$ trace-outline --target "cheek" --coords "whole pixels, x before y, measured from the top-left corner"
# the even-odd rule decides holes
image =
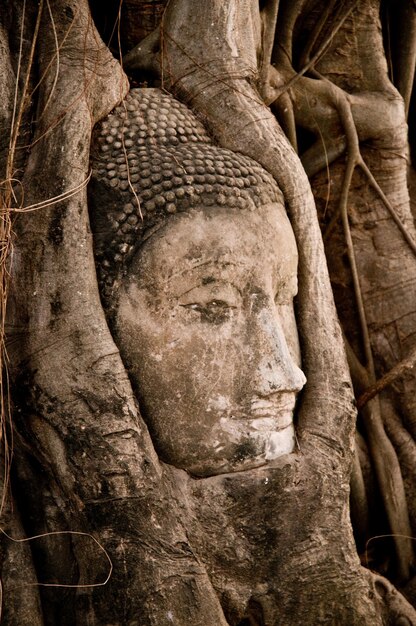
[[[236,375],[235,368],[241,361],[238,348],[241,344],[236,333],[217,327],[212,327],[208,324],[184,324],[178,319],[154,320],[140,330],[140,346],[142,370],[148,385],[153,379],[165,388],[174,383],[182,388],[191,401],[195,401],[195,395],[207,396],[220,388],[232,390]]]
[[[190,312],[181,307],[166,307],[157,311],[148,306],[142,298],[121,302],[117,320],[117,337],[122,356],[127,364],[135,387],[146,406],[159,406],[176,413],[191,405],[195,407],[207,402],[211,396],[223,395],[231,398],[235,393],[236,384],[241,378],[241,349],[243,332],[242,324],[235,320],[233,324],[213,325],[198,321],[196,312]],[[169,406],[173,402],[175,407]]]

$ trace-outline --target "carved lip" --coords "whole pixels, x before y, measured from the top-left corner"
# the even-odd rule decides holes
[[[283,428],[293,423],[293,415],[296,401],[296,397],[294,393],[275,394],[277,395],[271,399],[256,398],[251,401],[250,412],[250,418],[273,418],[277,420],[279,428]]]
[[[278,392],[271,397],[263,398],[257,396],[253,398],[245,405],[244,409],[231,409],[224,417],[235,421],[252,422],[253,429],[258,430],[280,431],[293,424],[294,409],[296,402],[296,394],[292,392]]]

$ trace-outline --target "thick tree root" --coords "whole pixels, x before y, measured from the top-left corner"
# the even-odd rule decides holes
[[[416,611],[401,593],[385,578],[374,573],[369,573],[375,588],[376,596],[383,618],[383,623],[387,625],[402,626],[415,626],[416,622]]]
[[[399,577],[404,581],[408,579],[411,566],[414,560],[412,544],[409,538],[412,534],[410,524],[405,491],[400,467],[396,453],[384,429],[381,414],[379,398],[375,398],[365,405],[362,411],[368,446],[374,465],[383,501],[389,522],[395,545],[397,556]],[[347,341],[345,341],[348,361],[355,389],[357,391],[364,387],[368,386],[369,377],[367,371],[359,362]]]
[[[386,388],[402,377],[407,370],[412,370],[416,363],[416,348],[411,351],[411,352],[406,358],[402,360],[371,386],[364,391],[357,399],[357,408],[360,409],[370,400],[380,393]]]

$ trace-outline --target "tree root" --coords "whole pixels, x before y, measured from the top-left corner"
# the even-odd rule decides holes
[[[398,56],[395,60],[394,75],[395,81],[404,101],[406,118],[408,115],[412,93],[416,64],[416,10],[414,4],[409,0],[404,0],[396,9],[399,14],[400,45],[398,47]]]
[[[383,623],[398,626],[414,626],[416,623],[416,611],[406,599],[386,578],[371,572],[369,575],[375,589],[375,596],[383,617]]]
[[[261,13],[262,27],[263,32],[262,41],[262,51],[259,72],[259,83],[258,87],[261,96],[263,96],[263,88],[267,89],[269,81],[269,69],[271,65],[272,54],[276,28],[277,16],[279,4],[279,0],[269,0]]]
[[[313,68],[328,48],[336,34],[342,27],[348,18],[358,5],[359,0],[355,0],[347,9],[345,13],[340,18],[336,25],[333,28],[330,34],[321,45],[314,55],[308,60],[299,72],[294,72],[293,68],[290,68],[294,74],[286,84],[278,89],[275,94],[275,99],[279,98],[284,93],[294,86],[306,73],[313,69]],[[278,60],[273,54],[273,63],[275,64]]]
[[[384,429],[381,414],[379,398],[374,398],[365,405],[362,411],[364,426],[366,431],[369,450],[373,461],[377,478],[392,534],[396,549],[399,577],[403,580],[408,580],[410,569],[413,562],[413,551],[410,539],[411,533],[407,504],[402,475],[396,452]],[[367,371],[358,360],[351,347],[346,340],[346,352],[354,386],[356,391],[368,386],[369,376]]]
[[[159,27],[153,31],[123,57],[123,67],[129,71],[143,71],[148,72],[160,78],[161,73],[160,57],[161,35],[161,30]]]
[[[357,408],[361,409],[366,403],[377,395],[387,387],[391,385],[404,374],[406,370],[413,369],[416,363],[416,348],[414,348],[408,356],[402,360],[371,386],[364,391],[358,398],[357,403]]]
[[[350,494],[350,503],[351,517],[357,541],[360,545],[364,545],[366,539],[369,535],[368,531],[369,511],[367,496],[364,479],[357,448],[357,442],[355,442],[352,468],[350,482],[351,493]]]
[[[347,350],[351,372],[354,379],[353,368],[360,371],[359,378],[367,381],[366,388],[376,384],[375,370],[370,338],[349,222],[348,215],[348,197],[353,174],[357,165],[361,167],[389,210],[412,249],[416,252],[416,246],[395,211],[377,183],[363,160],[360,152],[358,135],[347,93],[314,71],[317,77],[324,81],[332,98],[333,104],[337,110],[344,130],[347,144],[347,162],[343,180],[337,215],[341,216],[353,282],[367,367],[358,366],[358,359],[352,359],[351,350]],[[373,398],[363,408],[362,412],[370,450],[391,530],[394,535],[410,535],[411,531],[402,475],[396,453],[384,429],[379,398]],[[400,537],[394,537],[396,550],[399,576],[402,580],[408,580],[410,567],[413,562],[413,552],[410,540]]]
[[[289,93],[284,93],[283,95],[270,103],[270,108],[278,120],[281,127],[296,153],[298,153],[298,149],[296,127],[296,123],[293,104]],[[266,99],[262,96],[264,101]]]
[[[383,402],[383,418],[386,431],[394,446],[401,465],[405,483],[409,490],[408,497],[410,517],[413,521],[413,533],[416,533],[416,500],[415,496],[416,474],[416,443],[411,435],[403,425],[397,411],[391,402]]]

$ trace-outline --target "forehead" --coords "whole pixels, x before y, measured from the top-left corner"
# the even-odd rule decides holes
[[[283,205],[275,203],[261,207],[254,211],[244,210],[231,211],[221,207],[210,207],[176,215],[169,219],[164,226],[149,237],[142,246],[133,262],[134,275],[159,281],[169,280],[173,276],[189,271],[199,272],[210,265],[219,269],[232,265],[246,270],[256,268],[260,271],[292,272],[296,272],[297,264],[297,250],[294,235]]]

